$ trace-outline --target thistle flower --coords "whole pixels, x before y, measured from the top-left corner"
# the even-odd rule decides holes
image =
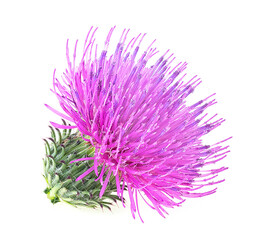
[[[224,181],[212,181],[216,176],[228,168],[222,167],[209,169],[203,168],[217,162],[226,157],[228,146],[220,146],[227,139],[211,145],[204,145],[201,138],[212,130],[221,125],[224,119],[220,118],[215,121],[216,115],[207,118],[206,109],[215,104],[214,94],[191,105],[186,103],[186,99],[202,81],[196,76],[185,82],[186,62],[171,66],[175,59],[167,50],[152,66],[149,62],[154,55],[158,53],[157,49],[153,47],[155,40],[137,57],[139,49],[145,34],[138,36],[127,41],[128,30],[124,30],[113,54],[108,55],[108,46],[115,27],[109,31],[101,55],[98,56],[94,37],[96,29],[91,28],[85,41],[81,62],[76,66],[76,56],[77,42],[76,42],[72,61],[69,54],[68,40],[66,50],[68,68],[63,74],[61,81],[56,78],[54,73],[52,90],[57,97],[64,114],[47,105],[49,109],[66,120],[72,122],[72,126],[65,126],[52,122],[53,127],[62,128],[77,128],[82,135],[83,140],[90,143],[95,148],[94,157],[77,159],[71,162],[90,161],[94,164],[75,180],[79,181],[94,171],[102,185],[100,195],[101,199],[112,176],[116,179],[118,197],[122,198],[124,186],[128,188],[131,210],[134,218],[137,211],[140,217],[138,205],[138,197],[142,199],[162,216],[167,213],[165,208],[179,206],[188,198],[201,197],[214,193],[216,188],[203,190],[202,188]]]

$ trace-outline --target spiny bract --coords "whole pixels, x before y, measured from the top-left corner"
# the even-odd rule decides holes
[[[97,174],[103,184],[100,194],[100,198],[104,194],[111,175],[115,176],[118,196],[122,199],[124,186],[127,186],[128,190],[133,218],[138,211],[138,196],[140,196],[163,217],[166,212],[165,207],[179,206],[188,197],[201,197],[214,193],[217,188],[207,189],[201,189],[205,186],[212,185],[223,181],[212,182],[218,173],[224,171],[226,167],[205,170],[201,167],[217,162],[226,157],[228,147],[221,146],[222,141],[209,145],[203,145],[201,137],[221,125],[224,119],[214,120],[216,116],[208,117],[203,112],[209,107],[215,104],[214,94],[191,105],[186,103],[186,99],[202,81],[196,76],[186,82],[184,72],[188,63],[180,63],[171,67],[175,57],[167,51],[153,64],[148,65],[149,60],[158,52],[153,46],[154,42],[148,46],[146,50],[137,57],[140,45],[145,35],[139,35],[127,42],[128,31],[124,30],[113,54],[108,55],[108,46],[115,27],[110,30],[106,39],[104,48],[98,57],[94,36],[96,29],[91,28],[85,42],[81,61],[76,66],[76,41],[72,62],[70,58],[67,40],[67,55],[68,69],[63,73],[62,80],[57,79],[54,72],[53,92],[57,97],[64,114],[47,105],[49,109],[65,119],[72,122],[72,126],[67,127],[51,122],[53,126],[60,128],[78,128],[85,142],[90,142],[95,149],[94,157],[78,159],[76,161],[93,161],[94,164],[75,180],[79,181],[93,171]]]
[[[72,164],[70,163],[77,158],[82,158],[89,157],[94,155],[94,148],[87,142],[82,139],[79,131],[71,134],[71,129],[61,131],[51,127],[51,138],[45,139],[46,155],[43,160],[44,166],[44,177],[47,183],[47,187],[44,192],[45,192],[52,203],[56,203],[60,201],[66,202],[74,206],[83,206],[92,208],[103,207],[110,209],[110,205],[120,199],[116,194],[116,184],[114,176],[112,176],[106,190],[101,199],[99,197],[99,193],[102,187],[99,181],[95,181],[97,176],[93,172],[87,175],[82,181],[77,182],[74,180],[86,170],[93,165],[87,162]]]

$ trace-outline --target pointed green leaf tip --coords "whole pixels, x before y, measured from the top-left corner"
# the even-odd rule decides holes
[[[99,181],[95,181],[96,177],[94,170],[80,181],[76,181],[77,178],[93,165],[93,161],[83,161],[72,163],[69,162],[78,159],[92,157],[94,156],[94,148],[87,142],[82,139],[79,132],[72,133],[70,128],[68,131],[64,130],[54,129],[53,127],[49,126],[51,130],[51,137],[43,140],[45,140],[46,155],[43,160],[44,164],[44,177],[47,183],[47,188],[43,191],[51,201],[54,204],[61,201],[68,203],[76,207],[81,206],[92,208],[100,207],[110,209],[110,206],[117,200],[122,200],[117,197],[116,182],[114,176],[112,176],[106,190],[101,199],[98,197],[102,186]]]

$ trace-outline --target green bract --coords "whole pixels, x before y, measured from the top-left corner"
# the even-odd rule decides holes
[[[60,130],[50,126],[51,130],[51,138],[45,139],[46,156],[43,160],[44,166],[44,177],[47,183],[47,187],[44,191],[53,204],[62,201],[70,204],[76,207],[79,206],[83,206],[92,208],[103,207],[110,209],[110,205],[117,200],[122,200],[117,197],[116,190],[117,192],[115,177],[112,175],[105,192],[101,199],[99,198],[99,194],[102,187],[100,181],[95,181],[96,176],[94,171],[89,174],[81,180],[77,181],[75,179],[93,165],[93,161],[86,161],[69,164],[73,160],[81,158],[92,157],[94,156],[94,149],[89,142],[83,140],[81,136],[80,132],[71,133],[71,129]]]

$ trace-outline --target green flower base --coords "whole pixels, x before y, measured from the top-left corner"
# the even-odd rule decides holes
[[[106,189],[101,199],[99,198],[99,194],[102,187],[101,183],[94,180],[97,178],[94,171],[89,174],[81,180],[75,181],[77,177],[83,173],[93,165],[93,161],[85,161],[73,163],[70,164],[71,161],[76,159],[94,156],[94,149],[88,142],[83,140],[79,132],[72,133],[71,129],[61,130],[50,126],[51,132],[51,138],[45,139],[46,156],[43,160],[44,166],[44,177],[47,183],[47,187],[44,191],[48,198],[54,204],[61,201],[68,203],[76,207],[81,206],[90,207],[88,208],[104,207],[110,209],[110,206],[119,199],[117,195],[117,191],[115,177],[112,175]]]

